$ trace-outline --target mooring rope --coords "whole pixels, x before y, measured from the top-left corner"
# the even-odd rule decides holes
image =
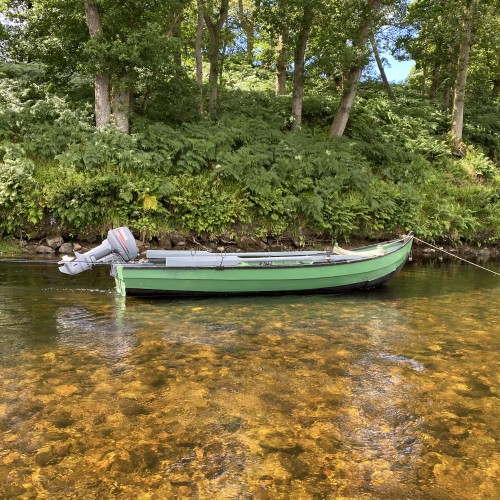
[[[460,257],[452,253],[431,244],[414,236],[413,235],[414,240],[426,245],[436,250],[444,253],[450,256],[465,262],[481,269],[489,272],[495,275],[500,276],[500,273],[498,273],[492,270],[478,264],[472,262],[466,259]]]

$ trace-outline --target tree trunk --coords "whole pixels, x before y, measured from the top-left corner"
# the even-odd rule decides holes
[[[500,94],[500,79],[495,79],[494,81],[493,79],[493,84],[492,93],[495,98],[499,96]]]
[[[130,133],[129,132],[129,118],[131,98],[131,91],[127,89],[115,88],[113,92],[112,101],[113,114],[115,121],[118,130],[126,134]]]
[[[103,31],[99,12],[98,7],[94,4],[92,0],[84,0],[84,6],[86,19],[90,37],[93,39],[103,36]]]
[[[275,87],[275,91],[276,95],[284,95],[286,92],[286,72],[287,62],[286,37],[284,34],[280,34],[278,39],[277,50],[276,77]]]
[[[212,20],[211,16],[204,11],[203,13],[205,22],[209,32],[210,41],[209,46],[209,60],[210,64],[209,77],[209,91],[208,110],[210,114],[215,115],[217,111],[218,100],[217,95],[218,90],[217,86],[219,73],[219,50],[222,26],[223,26],[227,18],[229,0],[221,0],[221,4],[218,15],[217,21]]]
[[[109,74],[105,72],[96,73],[94,82],[95,90],[95,119],[97,127],[101,127],[109,124],[111,116],[110,93],[109,86]],[[96,5],[90,0],[84,0],[84,6],[87,25],[91,39],[99,38],[103,36],[102,26],[99,11]]]
[[[223,85],[223,75],[224,67],[226,56],[227,43],[225,39],[222,44],[222,48],[220,57],[219,66],[219,73],[218,77],[219,81],[218,100],[222,99]]]
[[[444,81],[443,102],[446,109],[450,109],[452,97],[454,90],[452,81],[454,81],[456,74],[456,55],[458,51],[458,48],[456,40],[460,35],[459,30],[455,30],[453,42],[449,44],[447,51],[447,56],[446,60],[445,73],[446,76]]]
[[[463,123],[463,119],[466,85],[472,34],[472,29],[474,9],[478,0],[470,0],[467,4],[464,10],[464,15],[462,25],[462,32],[461,43],[459,53],[457,73],[455,84],[455,88],[452,118],[452,124],[450,133],[452,138],[454,150],[458,152],[462,141]]]
[[[175,19],[172,29],[172,36],[177,42],[173,51],[173,60],[175,68],[174,80],[179,81],[181,77],[182,71],[182,60],[181,41],[182,37],[181,30],[181,21],[180,16]]]
[[[294,62],[293,84],[292,101],[292,117],[291,130],[294,131],[300,128],[302,121],[302,113],[304,86],[304,77],[305,55],[306,48],[310,30],[314,14],[310,5],[306,3],[304,10],[299,34],[295,51]]]
[[[430,91],[429,96],[431,100],[435,100],[436,98],[439,81],[440,64],[439,62],[435,62],[433,67],[433,71],[432,73]]]
[[[423,62],[422,71],[421,91],[422,98],[426,96],[427,78],[427,67],[425,61]]]
[[[219,46],[220,34],[210,32],[209,64],[210,62],[208,88],[209,86],[208,107],[209,114],[215,115],[217,111],[218,75],[219,76],[218,66],[219,60]]]
[[[204,24],[203,9],[203,4],[202,0],[197,0],[197,27],[195,45],[196,72],[196,80],[197,84],[201,86],[203,82],[203,68],[202,51],[203,29]]]
[[[373,53],[380,73],[384,88],[389,98],[394,101],[395,98],[390,85],[387,78],[378,49],[374,36],[370,36],[370,41]]]
[[[357,64],[350,69],[347,76],[345,84],[345,89],[341,98],[340,104],[329,131],[329,137],[341,137],[344,133],[356,96],[360,77],[365,64],[361,59],[356,62]],[[373,19],[378,13],[381,6],[382,0],[369,0],[368,5],[368,14],[359,29],[358,40],[355,46],[361,50],[366,44],[370,35],[370,30],[373,23]]]
[[[203,10],[203,4],[202,0],[197,0],[197,27],[195,45],[196,74],[196,82],[198,86],[199,94],[199,100],[198,104],[199,114],[203,113],[203,65],[202,52],[203,30],[204,23]]]
[[[449,109],[450,107],[450,102],[452,91],[452,89],[449,83],[450,82],[448,82],[445,87],[443,94],[443,104],[446,109]]]
[[[345,90],[344,92],[338,109],[329,131],[329,137],[342,137],[346,127],[356,96],[360,78],[363,68],[364,67],[358,67],[350,70],[346,78],[344,85]]]
[[[246,37],[246,56],[248,65],[253,65],[253,55],[255,42],[254,25],[253,20],[251,14],[245,14],[243,6],[243,0],[238,0],[238,14],[240,19],[241,25],[245,33]]]
[[[110,93],[109,80],[109,74],[104,72],[95,75],[94,83],[95,103],[95,121],[96,127],[102,127],[110,124],[111,117]]]

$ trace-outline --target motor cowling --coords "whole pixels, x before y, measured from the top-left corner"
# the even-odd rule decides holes
[[[109,230],[107,237],[99,246],[84,253],[75,252],[75,260],[67,262],[61,262],[60,271],[66,274],[74,275],[90,269],[97,263],[104,263],[119,260],[127,262],[135,258],[139,252],[135,239],[130,231],[126,226]]]

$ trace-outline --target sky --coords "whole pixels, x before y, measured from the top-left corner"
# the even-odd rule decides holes
[[[413,60],[407,61],[398,61],[393,58],[390,54],[383,54],[383,57],[390,63],[391,67],[384,66],[388,80],[392,83],[400,82],[406,79],[410,71],[414,64],[415,64]]]

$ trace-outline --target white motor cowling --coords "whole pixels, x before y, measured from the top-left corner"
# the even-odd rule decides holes
[[[90,269],[97,263],[107,263],[118,259],[127,262],[135,258],[139,252],[135,239],[127,226],[109,230],[106,239],[97,247],[82,254],[75,251],[75,260],[67,262],[61,262],[60,271],[66,274],[74,275]]]

